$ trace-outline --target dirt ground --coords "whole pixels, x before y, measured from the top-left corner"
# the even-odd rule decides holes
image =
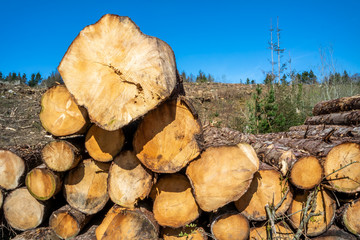
[[[53,140],[53,137],[42,128],[39,118],[39,114],[41,109],[40,103],[42,94],[47,90],[44,88],[31,88],[26,85],[13,85],[0,83],[0,148],[14,146],[25,148],[41,146]],[[251,85],[211,83],[184,83],[186,94],[190,99],[198,113],[202,124],[206,125],[208,124],[220,127],[229,127],[235,129],[244,111],[246,100],[250,98],[252,90]]]

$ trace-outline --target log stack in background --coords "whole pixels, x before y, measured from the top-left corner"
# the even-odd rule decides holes
[[[184,96],[181,79],[177,73],[174,53],[166,43],[156,38],[145,35],[129,18],[106,14],[98,22],[83,29],[71,45],[60,64],[59,70],[66,84],[51,88],[42,96],[40,117],[43,127],[58,139],[43,147],[38,155],[44,164],[37,166],[30,166],[14,153],[0,149],[0,205],[4,214],[3,224],[17,232],[24,231],[17,239],[160,239],[252,239],[281,238],[286,239],[321,236],[330,236],[339,227],[356,236],[360,235],[357,225],[359,213],[357,194],[360,190],[360,157],[359,96],[322,104],[314,108],[314,114],[323,119],[347,119],[346,121],[334,120],[307,120],[306,125],[294,127],[287,133],[256,135],[244,134],[230,129],[202,128],[191,104]],[[336,210],[341,217],[335,218]],[[321,124],[310,126],[311,122]]]

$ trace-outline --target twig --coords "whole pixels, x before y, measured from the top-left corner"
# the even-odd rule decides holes
[[[272,235],[272,236],[276,236],[277,233],[276,232],[274,217],[275,217],[273,212],[271,210],[268,204],[266,204],[265,208],[268,215],[269,220],[271,225]]]
[[[329,174],[323,177],[323,180],[327,178],[329,176],[347,167],[355,163],[360,163],[359,161],[353,161],[355,162],[351,162],[343,166]]]

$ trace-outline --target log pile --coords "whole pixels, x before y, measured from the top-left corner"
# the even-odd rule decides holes
[[[43,96],[40,118],[44,128],[58,139],[42,147],[36,155],[43,162],[37,166],[28,163],[20,156],[8,150],[0,150],[0,204],[3,215],[2,225],[18,234],[15,239],[217,239],[299,239],[319,236],[319,239],[329,239],[338,233],[347,236],[360,236],[360,230],[357,224],[360,210],[357,194],[360,190],[360,136],[359,126],[342,126],[346,124],[359,124],[359,118],[356,114],[359,105],[356,97],[346,101],[348,105],[332,109],[351,111],[352,118],[341,126],[298,126],[286,133],[255,135],[244,134],[233,130],[202,127],[192,106],[185,97],[172,50],[164,41],[143,34],[129,18],[106,14],[96,23],[84,28],[68,49],[59,66],[65,84],[51,88]],[[317,107],[316,113],[333,114],[330,110]]]

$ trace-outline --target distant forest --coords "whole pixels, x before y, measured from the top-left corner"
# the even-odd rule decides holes
[[[34,87],[38,86],[43,87],[50,87],[56,84],[57,83],[63,83],[63,81],[59,72],[57,71],[52,72],[49,77],[43,78],[42,76],[39,72],[31,74],[30,78],[28,78],[26,74],[18,72],[19,73],[13,72],[8,73],[8,75],[4,76],[2,72],[0,70],[0,82],[14,83],[25,84],[29,85],[30,87]]]

